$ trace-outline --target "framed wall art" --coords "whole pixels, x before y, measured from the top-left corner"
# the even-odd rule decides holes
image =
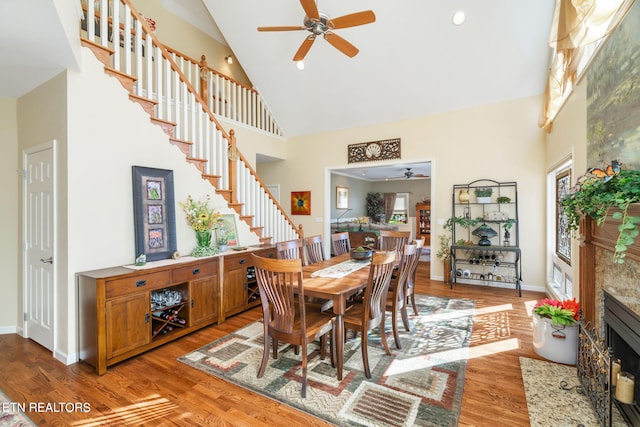
[[[337,186],[336,189],[336,208],[339,209],[348,209],[349,205],[349,189],[350,188]]]
[[[224,236],[228,239],[226,244],[230,247],[238,246],[239,244],[237,231],[235,219],[237,217],[233,214],[222,214],[218,222],[218,228],[216,231],[217,239],[220,236]]]
[[[145,253],[147,262],[171,258],[176,249],[175,212],[173,171],[169,170],[132,166],[134,217],[135,243],[136,257]]]
[[[294,215],[311,215],[311,208],[310,191],[297,191],[295,192],[291,192],[291,213]]]

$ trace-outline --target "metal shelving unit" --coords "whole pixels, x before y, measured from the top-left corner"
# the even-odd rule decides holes
[[[519,245],[518,199],[517,182],[500,182],[488,179],[481,179],[465,184],[457,184],[453,186],[452,197],[452,212],[451,281],[451,287],[459,281],[469,281],[469,283],[500,283],[513,284],[521,297],[521,251]],[[479,200],[475,195],[476,189],[491,189],[492,193],[489,200]]]

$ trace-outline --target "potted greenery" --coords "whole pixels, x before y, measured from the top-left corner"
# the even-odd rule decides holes
[[[493,193],[493,189],[490,187],[478,187],[474,189],[474,193],[476,197],[476,199],[478,203],[490,203],[491,201],[491,197]]]
[[[580,312],[580,305],[575,299],[562,301],[544,298],[533,307],[533,341],[534,351],[539,355],[545,358],[559,363],[570,364],[575,364],[577,359],[578,337],[578,323]]]
[[[501,197],[497,197],[496,202],[500,204],[504,204],[509,203],[511,202],[511,198],[506,196],[499,196]]]
[[[451,238],[448,234],[441,234],[439,237],[439,244],[438,249],[436,253],[436,257],[443,261],[444,269],[444,283],[450,283],[451,277],[451,271],[450,260],[451,252],[450,248]]]
[[[220,252],[225,252],[228,248],[227,243],[228,245],[228,236],[223,232],[219,232],[217,235],[217,244]]]
[[[570,193],[560,201],[568,220],[568,228],[574,232],[579,229],[580,219],[584,216],[588,216],[595,220],[598,226],[602,225],[613,208],[611,218],[620,219],[621,223],[618,227],[619,232],[614,250],[614,262],[623,264],[627,247],[634,242],[639,233],[640,216],[634,216],[629,213],[629,205],[640,202],[640,171],[622,169],[620,163],[613,161],[611,165],[604,169],[589,169],[586,174],[579,178]]]
[[[378,192],[368,192],[366,198],[366,211],[367,215],[371,220],[373,222],[379,222],[381,217],[384,213],[384,203],[382,194]]]

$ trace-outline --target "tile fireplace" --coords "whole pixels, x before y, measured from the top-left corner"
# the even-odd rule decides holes
[[[612,400],[628,424],[632,426],[640,426],[640,408],[637,403],[640,398],[640,317],[625,304],[606,291],[604,291],[604,315],[603,319],[605,330],[605,345],[611,349],[612,357],[620,359],[620,371],[632,374],[635,380],[634,385],[634,402],[630,404],[624,404],[613,397],[617,394],[612,390]]]

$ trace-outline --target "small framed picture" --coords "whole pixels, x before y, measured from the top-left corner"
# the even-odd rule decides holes
[[[350,188],[337,186],[336,189],[336,208],[339,209],[348,209],[349,203],[349,189]]]
[[[291,193],[291,213],[294,215],[311,215],[311,200],[310,191],[296,191]]]

